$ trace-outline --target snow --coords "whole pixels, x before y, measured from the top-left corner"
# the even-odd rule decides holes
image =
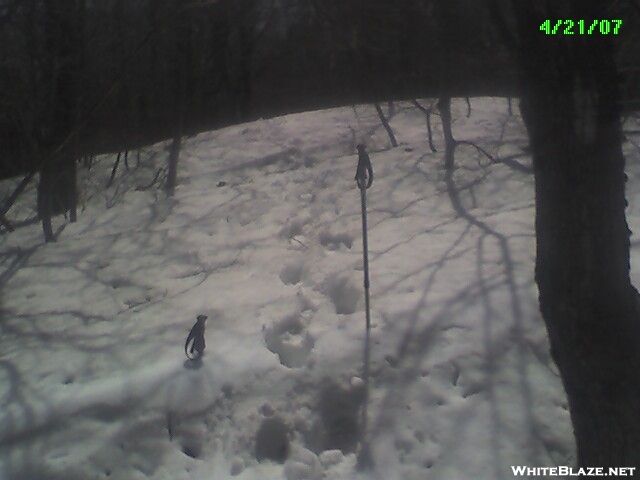
[[[392,149],[373,107],[364,105],[285,116],[204,133],[184,141],[175,196],[169,198],[155,186],[145,189],[166,161],[168,142],[143,148],[138,167],[130,155],[128,170],[121,166],[113,186],[105,189],[116,156],[100,156],[90,170],[82,170],[82,210],[75,225],[56,217],[60,242],[45,245],[37,223],[0,236],[2,298],[0,379],[0,471],[5,479],[226,479],[411,479],[512,478],[511,466],[550,467],[576,463],[572,432],[562,384],[550,357],[534,284],[533,175],[504,164],[492,164],[471,145],[458,146],[453,183],[446,181],[441,152],[430,153],[422,113],[409,104],[398,103],[391,124],[401,145]],[[371,473],[356,470],[357,426],[361,398],[364,313],[360,195],[353,179],[356,143],[367,143],[376,175],[367,196],[368,208],[372,318],[372,362],[368,433],[375,465]],[[508,115],[506,98],[473,98],[470,118],[464,101],[453,101],[455,138],[475,142],[496,156],[521,152],[528,139],[519,117]],[[197,315],[208,314],[206,354],[199,365],[186,362],[182,345]],[[10,211],[12,221],[22,221],[34,214],[34,188]],[[256,459],[256,448],[284,453],[284,463]],[[434,120],[436,144],[443,150],[440,123]],[[531,161],[525,154],[517,160],[525,166]],[[4,182],[1,187],[7,192],[15,182]],[[627,144],[627,157],[638,153]],[[632,216],[635,191],[629,194]]]

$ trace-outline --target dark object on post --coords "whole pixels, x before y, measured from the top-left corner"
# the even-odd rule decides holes
[[[197,321],[192,328],[186,340],[184,350],[185,348],[185,353],[188,359],[193,360],[197,360],[202,357],[205,347],[205,340],[204,336],[205,326],[205,321],[209,318],[205,315],[198,315]]]
[[[357,145],[358,155],[358,164],[355,179],[360,189],[367,189],[371,186],[373,179],[373,171],[370,159],[365,146],[361,144]]]

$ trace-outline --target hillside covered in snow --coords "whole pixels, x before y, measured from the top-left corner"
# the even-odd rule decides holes
[[[513,478],[511,466],[552,467],[576,463],[567,403],[557,371],[551,360],[533,276],[535,251],[533,182],[526,132],[518,115],[509,115],[506,98],[471,98],[471,116],[463,99],[453,101],[455,139],[472,142],[500,161],[494,162],[469,143],[458,146],[454,175],[445,176],[441,125],[434,117],[436,154],[428,146],[424,114],[410,103],[396,103],[391,123],[400,145],[393,149],[372,105],[290,115],[226,128],[186,139],[182,148],[175,195],[168,198],[155,180],[166,164],[168,142],[130,153],[128,169],[121,165],[112,186],[106,188],[116,155],[103,155],[81,173],[82,208],[76,224],[57,216],[58,242],[45,245],[38,222],[0,236],[1,297],[0,342],[0,477],[9,480],[187,480],[420,479]],[[364,313],[360,195],[354,180],[357,142],[367,144],[376,177],[367,195],[372,319],[372,360],[368,434],[375,464],[371,473],[355,469],[361,403]],[[186,362],[183,343],[198,314],[208,314],[205,355],[201,363]],[[638,227],[638,134],[625,143],[629,173],[629,224]],[[8,215],[19,224],[35,215],[34,185]],[[5,196],[20,179],[1,184]]]

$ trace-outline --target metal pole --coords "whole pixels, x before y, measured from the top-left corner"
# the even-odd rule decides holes
[[[367,224],[366,191],[372,184],[373,176],[373,172],[369,158],[363,145],[358,145],[359,159],[358,168],[356,174],[356,181],[361,193],[362,228],[363,248],[363,259],[366,323],[364,350],[364,359],[363,374],[364,386],[363,405],[361,413],[360,444],[360,449],[357,460],[359,470],[371,469],[373,465],[373,460],[367,437],[369,393],[370,379],[370,311],[368,245]]]
[[[367,469],[371,468],[373,463],[367,436],[368,420],[368,411],[370,380],[370,303],[369,285],[368,250],[367,225],[366,200],[366,189],[361,188],[362,221],[363,239],[364,288],[365,294],[366,329],[365,333],[363,378],[364,382],[364,388],[363,403],[361,421],[361,449],[358,455],[358,467],[361,469]]]

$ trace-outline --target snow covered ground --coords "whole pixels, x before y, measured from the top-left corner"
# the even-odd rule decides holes
[[[517,164],[493,164],[470,144],[457,147],[454,177],[447,178],[442,167],[442,132],[437,116],[433,121],[438,154],[428,148],[424,115],[410,104],[397,103],[391,124],[401,146],[393,148],[371,105],[292,115],[235,126],[189,138],[182,149],[176,194],[170,199],[151,182],[168,157],[167,143],[148,147],[119,170],[113,186],[105,188],[116,156],[100,156],[90,171],[82,170],[82,210],[75,225],[56,217],[60,242],[44,245],[38,223],[0,236],[1,319],[0,324],[0,473],[5,480],[270,479],[512,479],[512,466],[549,467],[576,463],[567,405],[557,371],[551,362],[534,284],[533,175],[527,171],[526,134],[518,115],[509,116],[505,98],[473,99],[470,118],[464,101],[454,101],[454,136],[477,143],[494,156],[518,155]],[[372,472],[356,471],[357,427],[362,396],[364,315],[360,197],[354,179],[357,141],[367,143],[376,175],[368,196],[372,321],[372,358],[369,433],[375,465]],[[200,364],[186,363],[182,346],[197,314],[208,314],[206,354]],[[630,225],[637,225],[638,148],[625,143],[630,169]],[[32,189],[10,213],[16,222],[34,215],[35,195]],[[5,182],[2,187],[6,193],[16,182]]]

